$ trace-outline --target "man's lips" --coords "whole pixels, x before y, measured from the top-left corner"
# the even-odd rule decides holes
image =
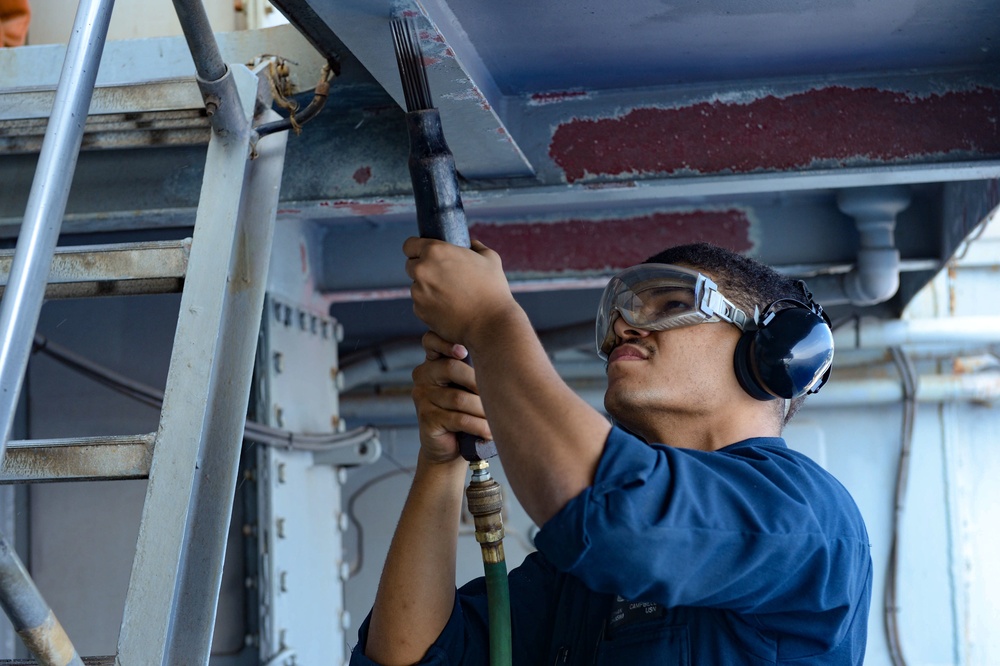
[[[612,363],[619,360],[646,360],[650,353],[638,346],[633,344],[623,343],[614,349],[608,358],[608,362]]]

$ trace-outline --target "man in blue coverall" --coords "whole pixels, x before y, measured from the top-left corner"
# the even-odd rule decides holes
[[[454,433],[462,431],[495,440],[511,489],[540,530],[534,553],[509,575],[514,664],[863,664],[872,573],[868,536],[857,507],[844,487],[808,458],[788,449],[779,434],[800,401],[755,398],[737,377],[733,358],[744,329],[756,329],[754,313],[781,299],[810,300],[803,286],[750,259],[704,244],[672,248],[621,274],[607,287],[598,313],[597,347],[608,363],[605,405],[613,424],[577,396],[558,376],[526,316],[511,295],[498,254],[475,242],[471,250],[413,237],[404,244],[415,312],[430,328],[423,341],[427,360],[413,372],[421,445],[412,486],[388,555],[372,612],[361,629],[352,664],[485,664],[488,660],[487,607],[482,579],[454,590],[456,543],[467,465],[460,457]],[[716,308],[698,311],[702,296]],[[457,360],[469,353],[476,370]]]

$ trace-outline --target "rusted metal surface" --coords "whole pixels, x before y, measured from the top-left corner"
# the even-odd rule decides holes
[[[66,439],[11,441],[4,459],[0,465],[0,484],[17,483],[33,483],[51,481],[70,481],[148,478],[154,446],[154,433],[141,435],[94,437]]]
[[[505,271],[557,273],[561,271],[587,271],[622,268],[639,263],[664,247],[697,241],[707,241],[742,253],[754,248],[751,236],[751,223],[747,211],[735,207],[717,210],[710,209],[655,212],[641,216],[603,219],[567,219],[552,221],[495,224],[477,223],[470,225],[470,235],[496,251],[503,257]]]
[[[651,174],[716,174],[798,170],[814,168],[896,164],[941,160],[994,158],[1000,155],[1000,89],[981,85],[965,90],[920,94],[863,87],[830,86],[782,96],[768,94],[731,101],[713,99],[678,107],[639,107],[612,117],[579,118],[563,122],[554,130],[548,154],[563,171],[568,183],[604,176],[641,176]]]
[[[208,122],[202,109],[189,111],[163,112],[124,113],[89,117],[85,126],[81,149],[111,149],[164,146],[195,146],[208,144],[210,130]],[[35,153],[40,150],[47,119],[0,120],[0,151],[6,154],[21,153]]]
[[[203,106],[197,85],[192,77],[185,80],[159,81],[143,84],[112,86],[95,89],[88,117],[88,127],[105,121],[104,116],[122,114],[133,117],[139,114],[160,111],[165,113],[164,118],[177,118],[177,110],[201,110],[201,113],[183,115],[198,115],[204,118]],[[47,120],[54,101],[55,90],[34,89],[0,93],[0,121],[21,120]]]
[[[7,540],[0,534],[0,606],[10,620],[11,625],[18,634],[30,652],[46,666],[82,666],[81,660],[68,637],[27,572],[25,567]]]
[[[186,239],[178,241],[162,241],[101,246],[81,246],[57,249],[53,257],[45,294],[46,298],[100,296],[146,293],[166,293],[179,291],[186,273],[191,241]],[[13,251],[0,251],[0,294],[6,285],[13,259]]]
[[[42,656],[49,663],[59,666],[81,662],[65,631],[53,613],[50,611],[42,623],[35,627],[21,629],[18,633],[31,653]]]

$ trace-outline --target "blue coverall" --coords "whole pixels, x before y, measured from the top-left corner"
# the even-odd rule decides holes
[[[870,546],[862,517],[845,487],[807,457],[789,449],[781,438],[751,438],[711,453],[645,443],[617,427],[610,434],[593,483],[544,525],[535,542],[539,550],[509,574],[514,664],[577,664],[589,666],[645,664],[710,665],[813,664],[861,665],[864,659],[872,578]],[[477,579],[459,589],[451,618],[420,664],[488,664],[488,616],[484,580]],[[366,619],[351,664],[372,664],[363,654],[368,626]]]

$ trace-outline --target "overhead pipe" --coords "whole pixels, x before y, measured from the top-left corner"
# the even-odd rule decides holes
[[[883,350],[893,346],[936,345],[949,346],[960,349],[978,346],[1000,345],[1000,316],[967,316],[963,317],[881,320],[874,317],[864,317],[850,321],[838,327],[834,333],[835,346],[839,352],[854,350]],[[399,340],[343,358],[337,378],[338,388],[343,392],[347,392],[369,383],[375,383],[395,372],[409,371],[424,360],[424,352],[418,340]],[[587,322],[539,332],[539,338],[548,354],[593,345],[593,323]],[[603,377],[603,365],[595,363],[594,377]]]
[[[837,350],[856,349],[874,349],[910,345],[949,345],[960,346],[1000,344],[1000,316],[965,316],[961,317],[883,320],[871,317],[854,320],[838,327],[833,335]]]
[[[841,190],[836,199],[841,211],[853,217],[859,234],[859,247],[855,266],[848,273],[817,276],[808,281],[815,300],[824,306],[848,304],[866,306],[885,302],[894,296],[898,289],[901,264],[899,250],[895,247],[894,234],[897,215],[909,205],[911,196],[907,186],[883,186]]]
[[[1000,372],[986,371],[977,373],[953,374],[929,374],[918,377],[917,402],[933,404],[965,402],[993,403],[1000,400]],[[893,378],[845,379],[834,376],[821,392],[809,397],[806,406],[821,408],[893,404],[903,400],[903,389],[899,381]],[[416,423],[416,412],[409,395],[342,395],[339,404],[342,418],[363,421],[377,426],[383,423]],[[572,381],[571,388],[586,402],[596,409],[603,411],[605,388],[592,382],[581,382],[582,386]]]
[[[337,376],[337,386],[340,391],[345,392],[369,383],[377,383],[380,378],[397,371],[410,371],[425,360],[425,353],[419,340],[415,339],[409,340],[404,339],[390,342],[343,358]],[[592,321],[579,323],[539,332],[538,338],[549,355],[564,350],[579,348],[594,344],[594,325]]]

